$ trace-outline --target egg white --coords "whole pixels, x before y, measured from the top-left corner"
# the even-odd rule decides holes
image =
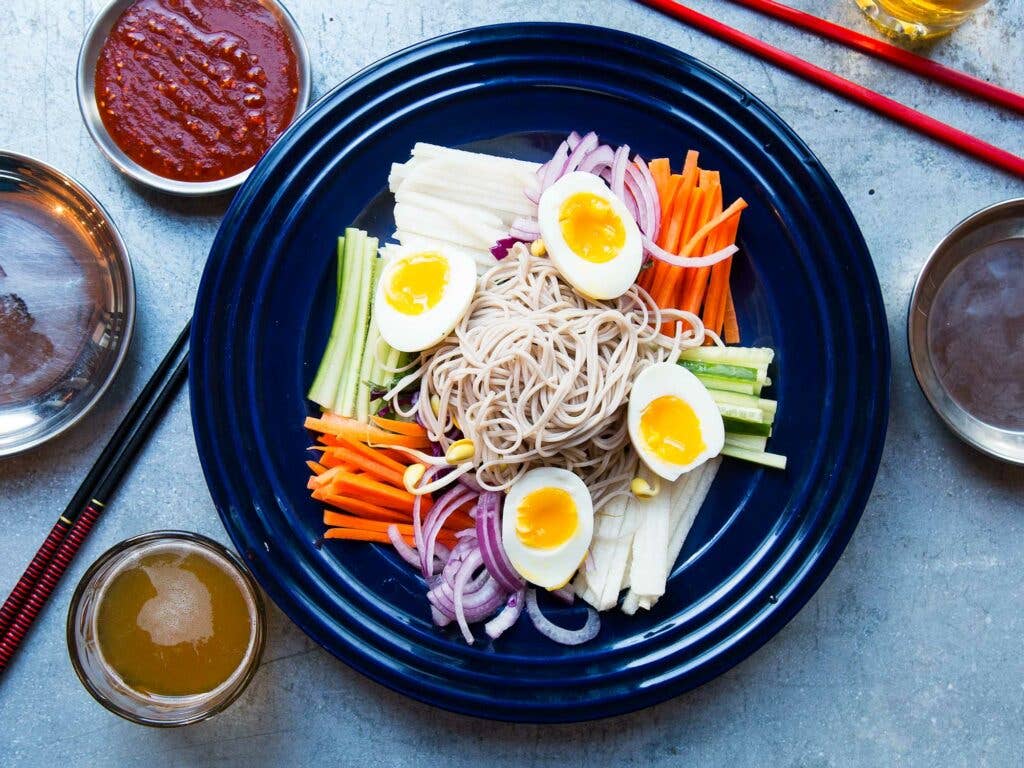
[[[431,348],[448,336],[465,314],[474,296],[477,282],[476,265],[472,258],[462,252],[448,251],[442,248],[430,249],[430,253],[437,253],[444,257],[448,264],[448,281],[438,303],[419,314],[409,315],[396,310],[387,300],[386,289],[402,261],[423,251],[392,246],[389,251],[392,255],[383,269],[375,291],[373,307],[374,317],[382,338],[392,347],[403,352],[417,352]]]
[[[538,219],[540,231],[550,258],[564,279],[583,295],[596,300],[614,299],[621,295],[635,283],[643,261],[643,246],[639,228],[623,202],[615,196],[599,177],[589,173],[573,172],[562,177],[543,193],[538,203]],[[618,254],[607,262],[601,263],[590,262],[578,255],[567,243],[562,233],[560,214],[564,202],[576,193],[592,193],[607,201],[614,212],[620,219],[625,231],[625,241]]]
[[[672,481],[720,453],[724,445],[724,425],[719,408],[705,387],[693,373],[675,363],[663,362],[649,366],[639,374],[632,385],[627,408],[627,423],[631,442],[645,465],[662,478]],[[640,432],[640,419],[645,408],[654,400],[664,396],[675,396],[687,403],[693,410],[697,418],[705,447],[690,463],[683,465],[666,461],[652,452],[648,447]]]
[[[527,472],[509,488],[504,501],[502,517],[502,543],[509,560],[517,572],[528,582],[547,589],[559,589],[569,581],[578,569],[585,556],[593,535],[593,508],[591,496],[586,486],[578,476],[568,470],[552,467],[539,467]],[[519,537],[516,530],[517,511],[524,498],[533,491],[553,487],[566,491],[572,498],[577,510],[577,528],[570,538],[558,548],[539,549],[526,546]]]

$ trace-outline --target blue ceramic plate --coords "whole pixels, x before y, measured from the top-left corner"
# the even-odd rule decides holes
[[[372,65],[321,99],[278,141],[239,192],[218,233],[199,292],[192,338],[191,392],[196,439],[211,493],[232,539],[271,598],[315,640],[354,668],[397,691],[450,710],[504,720],[579,721],[635,710],[699,685],[740,661],[775,634],[817,589],[841,553],[863,509],[877,469],[887,418],[890,350],[879,286],[861,234],[841,194],[808,148],[774,113],[736,84],[689,56],[639,37],[592,27],[555,24],[519,24],[468,30],[421,44]],[[632,617],[609,611],[597,640],[576,649],[556,646],[522,622],[497,642],[469,647],[454,633],[432,627],[421,581],[384,546],[320,541],[322,510],[307,497],[303,418],[310,410],[304,398],[327,336],[332,314],[335,241],[354,220],[383,238],[393,230],[385,182],[392,162],[404,161],[415,141],[474,147],[536,160],[547,158],[559,139],[572,130],[595,130],[606,143],[626,143],[647,158],[699,149],[702,166],[720,170],[728,196],[747,199],[733,284],[744,343],[771,346],[778,352],[773,376],[779,407],[772,450],[789,455],[788,471],[765,471],[727,459],[687,541],[665,596],[652,612]],[[571,626],[583,609],[551,607],[552,618]]]

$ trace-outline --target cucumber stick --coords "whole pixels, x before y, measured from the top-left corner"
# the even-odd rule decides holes
[[[376,259],[377,239],[368,237],[361,231],[360,248],[355,257],[356,266],[350,274],[351,281],[346,280],[346,294],[353,294],[355,298],[355,310],[352,317],[352,328],[345,367],[339,387],[334,410],[342,416],[351,417],[356,416],[356,399],[369,323],[370,298],[374,268],[372,262]],[[346,239],[356,230],[348,229],[346,233]]]
[[[342,319],[342,329],[336,356],[340,367],[335,383],[335,390],[328,410],[341,414],[343,408],[342,396],[352,357],[352,347],[356,326],[356,315],[358,308],[360,293],[356,288],[362,273],[362,255],[366,237],[365,232],[353,229],[345,229],[345,245],[344,268],[339,278],[338,289],[342,300],[337,311]]]
[[[722,454],[724,455],[758,464],[772,468],[781,469],[785,469],[787,461],[786,456],[760,451],[755,451],[733,445],[728,443],[723,447]]]
[[[678,363],[696,375],[753,382],[759,381],[758,368],[739,365],[698,360],[688,360],[682,357]]]
[[[724,378],[703,374],[696,374],[698,379],[710,390],[737,392],[737,393],[749,395],[760,395],[763,385],[756,381],[750,381],[738,379]]]
[[[376,352],[380,339],[380,333],[374,318],[374,297],[381,270],[382,260],[371,254],[369,318],[368,327],[361,359],[359,376],[356,393],[355,416],[357,420],[364,422],[368,421],[370,413],[370,390],[368,382],[372,381],[372,375],[376,366]]]
[[[772,431],[771,424],[762,422],[753,421],[740,417],[725,415],[723,413],[723,424],[726,433],[769,437]]]
[[[338,383],[345,360],[345,356],[342,351],[343,345],[347,340],[347,321],[350,313],[345,312],[343,306],[345,298],[340,289],[345,268],[347,247],[345,237],[339,237],[337,247],[337,256],[338,264],[336,274],[337,297],[334,318],[328,342],[312,385],[308,394],[309,399],[328,410],[333,409]]]
[[[726,433],[725,438],[725,443],[732,446],[749,450],[762,452],[766,450],[767,441],[767,437],[761,436],[746,435],[730,433]]]
[[[777,401],[739,393],[709,389],[709,393],[719,406],[733,406],[743,408],[760,410],[772,420],[777,409]]]
[[[689,361],[702,361],[760,368],[769,366],[774,357],[774,352],[771,348],[703,346],[685,349],[681,353],[681,359]]]

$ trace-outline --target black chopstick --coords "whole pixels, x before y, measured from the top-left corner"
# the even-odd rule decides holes
[[[152,430],[176,395],[188,373],[188,353],[189,323],[185,327],[117,428],[63,513],[53,527],[0,611],[0,671],[5,669],[40,611]]]

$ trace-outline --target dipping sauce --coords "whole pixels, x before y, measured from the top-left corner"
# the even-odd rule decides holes
[[[74,365],[96,322],[95,307],[103,302],[102,278],[96,265],[88,235],[72,211],[56,200],[14,192],[0,192],[0,418],[7,405],[19,406],[46,395]]]
[[[1024,430],[1024,238],[1010,238],[986,246],[974,252],[952,270],[937,291],[928,317],[928,343],[936,375],[951,397],[965,410],[984,423],[1001,429]]]
[[[208,693],[229,680],[245,659],[253,639],[254,609],[237,575],[218,557],[201,548],[184,542],[169,542],[147,548],[114,573],[99,598],[95,617],[96,637],[103,660],[128,687],[140,693],[161,696],[186,696]]]
[[[111,30],[98,57],[95,76],[95,97],[104,126],[117,145],[138,164],[161,177],[183,181],[211,181],[233,176],[252,167],[290,123],[298,101],[299,76],[296,52],[277,14],[257,0],[137,0],[126,9]]]

